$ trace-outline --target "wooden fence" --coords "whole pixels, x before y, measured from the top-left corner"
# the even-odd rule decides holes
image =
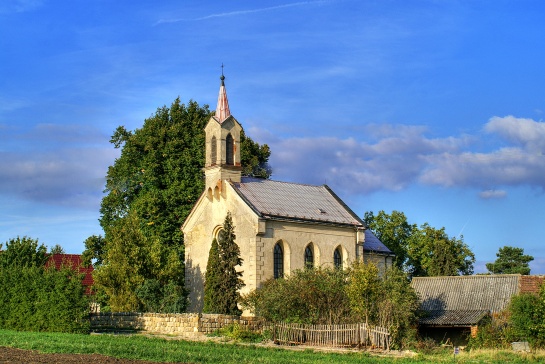
[[[278,323],[273,325],[273,339],[275,343],[283,345],[298,345],[302,344],[316,346],[339,347],[354,347],[371,346],[389,350],[390,342],[390,336],[387,328],[369,326],[364,323],[355,324],[323,325],[313,325]]]

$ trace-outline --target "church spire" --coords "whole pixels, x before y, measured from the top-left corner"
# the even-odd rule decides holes
[[[215,118],[221,123],[231,115],[230,112],[227,96],[224,81],[225,77],[223,74],[223,63],[222,65],[222,74],[220,78],[221,82],[220,88],[217,105],[215,113]]]

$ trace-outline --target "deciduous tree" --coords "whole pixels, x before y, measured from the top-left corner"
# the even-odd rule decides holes
[[[367,226],[377,237],[385,245],[395,254],[394,263],[398,268],[403,269],[406,267],[408,256],[408,246],[410,237],[417,228],[416,224],[409,224],[404,213],[399,211],[393,211],[389,214],[382,210],[375,216],[372,211],[365,213],[364,220]]]
[[[473,264],[475,260],[474,254],[464,242],[462,238],[449,237],[446,233],[444,228],[436,229],[425,223],[413,233],[409,242],[408,253],[409,257],[408,261],[409,271],[412,276],[437,276],[460,275],[469,275],[473,273]]]
[[[104,238],[95,236],[86,239],[85,261],[95,260],[97,286],[110,295],[110,307],[116,310],[133,309],[145,305],[136,295],[136,290],[147,281],[146,298],[151,291],[154,282],[147,280],[156,280],[163,286],[172,287],[175,292],[182,292],[184,283],[184,261],[183,236],[180,227],[204,189],[203,173],[205,145],[204,127],[212,115],[206,105],[201,107],[194,100],[184,105],[177,98],[171,106],[157,109],[156,113],[144,121],[142,128],[130,132],[122,126],[117,128],[111,139],[113,146],[121,149],[121,154],[107,172],[105,194],[100,207],[100,222],[105,234]],[[270,151],[266,145],[261,146],[245,136],[241,136],[242,148],[242,165],[245,171],[256,176],[267,177],[271,174],[267,164]],[[251,152],[244,151],[246,146]]]

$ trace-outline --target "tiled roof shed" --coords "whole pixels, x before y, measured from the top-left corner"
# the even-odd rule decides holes
[[[73,254],[53,254],[49,256],[49,259],[46,263],[46,267],[50,267],[53,263],[58,271],[63,265],[68,267],[73,270],[85,275],[84,276],[82,283],[86,288],[86,293],[90,295],[90,288],[94,283],[92,275],[93,270],[93,266],[83,267],[81,255]]]
[[[501,311],[507,307],[512,296],[519,292],[519,283],[520,275],[475,275],[469,276],[425,277],[414,277],[411,284],[418,294],[421,302],[421,309],[427,312],[427,316],[420,319],[421,325],[438,326],[468,326],[477,325],[480,320],[489,313],[495,313]]]

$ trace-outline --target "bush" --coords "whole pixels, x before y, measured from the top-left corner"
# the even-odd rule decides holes
[[[389,328],[392,340],[392,348],[400,348],[410,346],[415,341],[418,299],[405,274],[397,268],[389,270],[381,277],[375,265],[356,262],[349,270],[326,268],[306,269],[293,272],[289,277],[267,280],[260,289],[251,292],[243,298],[243,307],[269,321],[311,324],[332,324],[351,323],[364,321],[370,324]]]
[[[53,267],[45,268],[46,257],[43,253],[46,248],[42,245],[38,247],[37,241],[25,237],[10,240],[6,245],[7,249],[0,254],[0,328],[29,331],[45,331],[83,333],[89,331],[89,322],[88,317],[89,301],[85,294],[85,289],[82,283],[83,276],[66,267],[57,270]]]

